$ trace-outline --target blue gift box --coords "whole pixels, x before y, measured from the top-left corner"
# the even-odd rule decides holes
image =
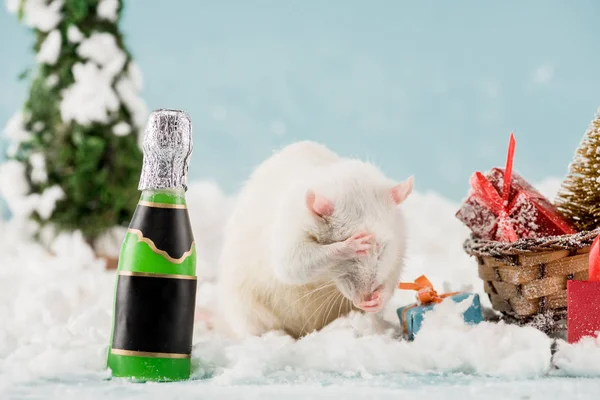
[[[397,309],[397,314],[400,320],[401,325],[404,325],[404,318],[406,318],[405,333],[407,333],[410,341],[414,340],[414,337],[420,329],[424,318],[425,313],[433,309],[438,303],[431,303],[433,304],[419,305],[410,305],[403,307]],[[469,324],[476,324],[483,321],[483,316],[479,296],[478,294],[463,292],[446,298],[458,302],[471,298],[471,304],[468,309],[464,312],[464,321]]]

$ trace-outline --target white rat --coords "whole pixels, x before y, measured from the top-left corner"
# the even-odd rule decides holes
[[[239,195],[236,205],[225,230],[225,238],[220,261],[218,326],[239,338],[263,334],[272,330],[282,330],[296,338],[322,328],[333,320],[354,310],[376,313],[387,303],[397,284],[402,267],[405,248],[405,230],[399,206],[411,192],[413,187],[412,177],[401,183],[394,182],[373,165],[359,160],[342,158],[324,146],[313,142],[305,141],[287,146],[262,163],[253,173]]]

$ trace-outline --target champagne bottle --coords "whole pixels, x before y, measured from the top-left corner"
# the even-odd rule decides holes
[[[189,379],[191,370],[191,355],[196,289],[196,251],[186,203],[187,175],[192,148],[191,121],[186,113],[176,110],[159,109],[151,113],[144,135],[143,150],[143,166],[138,188],[142,193],[121,248],[117,272],[113,312],[114,316],[107,364],[114,377],[126,377],[144,381],[173,381]]]

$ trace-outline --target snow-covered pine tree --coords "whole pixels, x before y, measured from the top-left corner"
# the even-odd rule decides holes
[[[0,187],[13,215],[29,216],[40,224],[35,234],[51,231],[51,236],[62,231],[80,230],[89,242],[113,227],[128,223],[135,208],[138,196],[137,188],[142,158],[139,141],[147,113],[145,104],[138,94],[141,89],[141,75],[125,46],[118,25],[123,5],[121,0],[6,0],[7,8],[35,33],[36,69],[31,82],[29,95],[22,109],[7,124],[5,131],[11,142],[1,176]]]
[[[563,182],[554,202],[559,211],[580,231],[592,230],[600,225],[600,107],[594,119],[585,133],[576,152],[573,160],[569,167],[568,173]]]

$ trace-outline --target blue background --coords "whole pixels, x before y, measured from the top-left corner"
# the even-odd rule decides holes
[[[281,145],[300,139],[320,140],[342,154],[369,158],[398,180],[414,173],[418,190],[433,190],[458,201],[466,194],[470,173],[504,163],[509,132],[514,129],[517,140],[515,168],[534,183],[548,176],[562,176],[598,105],[600,54],[600,2],[592,0],[565,1],[421,1],[277,0],[167,1],[128,0],[121,25],[128,46],[143,71],[145,88],[142,93],[150,109],[165,107],[187,109],[194,123],[195,147],[190,174],[193,179],[208,178],[216,180],[228,193],[238,189],[253,167]],[[17,74],[33,64],[32,34],[4,9],[0,13],[0,126],[19,108],[26,96],[28,82],[16,82]]]

